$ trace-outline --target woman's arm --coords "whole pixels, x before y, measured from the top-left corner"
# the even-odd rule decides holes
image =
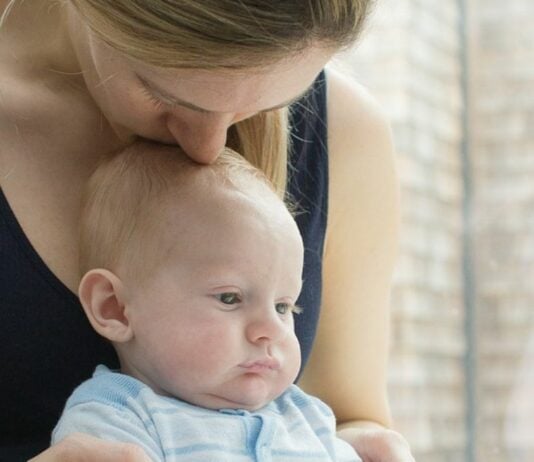
[[[363,88],[332,70],[328,70],[328,83],[329,211],[324,256],[322,309],[316,342],[300,384],[308,392],[321,398],[333,408],[340,425],[339,435],[353,444],[361,455],[365,445],[378,446],[371,441],[377,436],[388,444],[397,446],[397,433],[384,429],[392,425],[386,392],[389,325],[390,282],[396,255],[399,214],[398,191],[390,130],[378,106]],[[394,462],[410,460],[407,446],[401,437],[405,449],[393,450],[397,458],[389,459],[385,450],[379,448],[365,460]]]

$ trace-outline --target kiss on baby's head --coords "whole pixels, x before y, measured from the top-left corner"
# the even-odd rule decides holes
[[[140,276],[154,263],[155,255],[164,256],[161,239],[166,225],[165,214],[187,202],[200,204],[200,200],[211,200],[215,186],[230,188],[252,197],[259,202],[272,200],[274,190],[266,177],[234,151],[226,148],[214,164],[208,166],[197,164],[178,148],[149,142],[137,142],[124,150],[103,161],[91,178],[85,193],[81,224],[80,266],[82,274],[94,267],[122,268],[132,276]]]
[[[80,258],[83,274],[79,294],[86,313],[95,330],[113,342],[119,356],[122,371],[139,379],[161,394],[173,396],[204,407],[257,409],[278,396],[293,382],[300,366],[300,351],[293,327],[293,313],[301,285],[303,249],[297,226],[286,207],[263,175],[233,151],[225,150],[214,164],[207,166],[194,163],[176,147],[139,142],[106,160],[97,170],[89,182],[82,218]]]

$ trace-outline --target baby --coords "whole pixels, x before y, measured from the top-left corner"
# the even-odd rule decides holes
[[[322,461],[361,461],[349,444],[336,437],[334,414],[325,404],[292,385],[300,368],[300,351],[292,316],[300,310],[294,305],[300,292],[304,249],[295,221],[266,178],[237,154],[227,149],[213,165],[203,167],[193,162],[177,148],[138,142],[104,162],[91,178],[83,209],[80,258],[83,275],[79,288],[80,301],[94,330],[114,344],[121,364],[120,373],[99,365],[92,378],[80,385],[70,397],[52,436],[52,444],[77,431],[107,439],[136,443],[155,461]]]

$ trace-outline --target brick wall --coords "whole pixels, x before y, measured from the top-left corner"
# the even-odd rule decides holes
[[[395,425],[410,441],[417,459],[426,462],[462,461],[465,453],[465,384],[463,358],[465,353],[462,272],[462,168],[460,150],[462,138],[462,103],[459,23],[459,10],[456,2],[421,0],[380,0],[357,49],[342,57],[343,67],[368,87],[379,100],[389,115],[393,127],[402,191],[402,221],[401,248],[393,292],[393,340],[391,354],[390,393]]]
[[[419,0],[380,0],[358,47],[341,58],[342,67],[370,89],[386,109],[392,122],[402,190],[402,228],[401,249],[392,298],[393,328],[390,381],[390,395],[396,426],[410,441],[417,459],[426,462],[470,461],[468,447],[472,444],[479,462],[533,462],[534,456],[534,0],[469,0],[461,1]],[[473,267],[472,287],[464,287],[462,236],[470,236]],[[464,196],[462,173],[468,167],[469,186],[473,193],[471,215],[464,221],[462,211]],[[464,298],[467,288],[474,294],[474,328],[467,337],[465,328],[466,310]],[[465,395],[468,379],[476,395],[469,419]],[[470,343],[473,361],[470,374],[466,374],[463,361]],[[461,72],[468,71],[467,98],[463,98]],[[468,164],[462,162],[462,135],[467,141]],[[466,19],[466,43],[462,43],[460,21]],[[462,46],[467,53],[467,68],[462,65]],[[476,437],[467,442],[468,425]],[[462,125],[464,109],[467,116],[467,132]],[[461,4],[466,7],[467,17],[461,17]]]
[[[477,283],[477,399],[477,451],[479,460],[490,462],[534,462],[534,3],[530,0],[470,0],[471,82],[470,90],[471,124],[470,136],[473,164],[473,178],[476,192],[474,226]]]

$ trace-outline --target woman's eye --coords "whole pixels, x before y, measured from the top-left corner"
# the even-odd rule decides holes
[[[228,292],[227,293],[223,293],[216,295],[216,298],[224,304],[231,305],[236,304],[241,302],[241,299],[238,293]]]
[[[154,95],[144,87],[143,86],[143,91],[145,96],[154,104],[156,108],[168,107],[172,105],[160,99]]]

